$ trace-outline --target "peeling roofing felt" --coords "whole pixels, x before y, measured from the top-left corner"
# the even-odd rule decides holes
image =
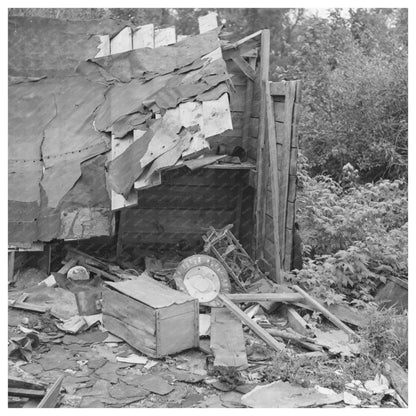
[[[24,243],[36,241],[49,241],[54,238],[87,238],[83,233],[94,235],[109,235],[111,228],[111,217],[108,188],[126,196],[139,178],[145,184],[160,169],[175,165],[181,158],[183,152],[194,147],[204,138],[231,128],[227,96],[230,77],[221,55],[217,29],[195,36],[190,36],[178,43],[153,49],[145,48],[99,58],[92,58],[97,52],[98,34],[115,34],[122,28],[118,22],[64,22],[51,19],[10,17],[9,22],[9,198],[9,243]],[[111,150],[110,138],[129,138],[133,130],[141,130],[144,134],[115,159],[107,162],[107,178],[104,166],[110,155],[98,156]],[[212,103],[212,115],[203,114],[203,102]],[[216,100],[227,106],[224,112],[214,112]],[[190,103],[196,104],[191,116],[187,110]],[[215,117],[223,117],[223,123],[209,118]],[[93,189],[105,191],[99,195]],[[86,178],[90,186],[85,186]]]

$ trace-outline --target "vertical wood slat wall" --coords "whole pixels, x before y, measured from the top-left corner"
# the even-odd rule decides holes
[[[265,167],[267,177],[266,198],[264,199],[262,217],[260,221],[265,229],[264,240],[258,242],[259,251],[257,257],[263,257],[269,265],[272,276],[275,276],[274,257],[274,246],[273,227],[277,223],[279,228],[280,244],[281,268],[286,271],[290,269],[292,248],[294,222],[295,218],[296,188],[297,161],[298,155],[298,125],[301,107],[301,85],[300,81],[271,82],[271,93],[274,103],[274,110],[276,133],[276,142],[278,158],[279,182],[279,220],[274,221],[272,209],[272,195],[270,181],[270,166]]]

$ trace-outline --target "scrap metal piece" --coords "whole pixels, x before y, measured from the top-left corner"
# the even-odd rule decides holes
[[[201,304],[213,307],[218,306],[222,305],[216,298],[220,292],[224,292],[229,293],[231,289],[230,281],[226,270],[218,260],[210,256],[202,254],[198,254],[189,257],[183,260],[178,266],[173,277],[178,288],[183,291],[198,299]]]

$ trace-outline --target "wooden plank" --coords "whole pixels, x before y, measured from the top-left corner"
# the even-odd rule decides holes
[[[279,228],[279,221],[281,216],[281,212],[279,212],[279,201],[280,197],[279,192],[280,188],[278,166],[277,150],[275,138],[276,138],[275,126],[272,102],[272,98],[270,94],[270,85],[267,80],[265,83],[266,105],[267,121],[268,131],[269,149],[271,176],[272,199],[273,221],[274,250],[276,277],[276,282],[281,284],[283,281],[283,277],[281,271],[281,231]]]
[[[199,310],[198,301],[196,300],[180,305],[173,305],[167,308],[158,309],[157,324],[158,337],[157,346],[157,354],[161,356],[172,354],[191,348],[199,346]],[[179,308],[183,313],[178,315]]]
[[[100,37],[99,35],[100,43],[98,46],[98,51],[94,58],[96,58],[110,55],[110,40],[109,35],[101,35]]]
[[[115,37],[111,39],[110,44],[110,48],[111,54],[115,54],[125,52],[131,50],[132,50],[132,30],[130,27],[126,27],[120,31]]]
[[[8,244],[8,250],[10,251],[27,252],[44,251],[44,243],[40,242],[35,242],[31,243],[18,243],[22,245],[17,246],[12,244]]]
[[[187,294],[177,290],[172,289],[164,284],[160,283],[153,279],[142,274],[134,279],[116,283],[108,282],[106,285],[125,295],[129,298],[136,300],[138,305],[144,304],[145,305],[152,310],[170,306],[176,304],[193,303],[194,299]]]
[[[285,233],[285,240],[286,242],[284,255],[283,268],[285,271],[289,271],[291,267],[292,259],[292,252],[293,238],[294,232],[292,229],[286,228]]]
[[[44,384],[36,383],[23,380],[15,377],[9,376],[8,379],[8,388],[30,389],[37,390],[42,390],[44,394],[46,393]]]
[[[236,48],[246,42],[258,36],[263,35],[264,31],[265,30],[260,30],[239,40],[229,45],[225,45],[224,48],[225,50],[230,49]]]
[[[199,34],[200,33],[204,33],[214,29],[219,26],[218,25],[217,18],[217,13],[215,12],[210,12],[206,15],[198,17]]]
[[[8,251],[8,282],[13,282],[14,280],[15,259],[15,251]]]
[[[274,105],[275,121],[280,123],[284,123],[285,121],[285,117],[286,111],[285,102],[274,101]]]
[[[21,397],[36,398],[40,399],[44,396],[45,392],[44,390],[32,389],[19,388],[11,387],[12,388],[8,388],[8,396],[15,397]]]
[[[154,341],[152,346],[147,345],[152,338],[143,334],[134,327],[123,321],[114,316],[107,314],[103,314],[103,324],[106,329],[111,333],[125,341],[134,348],[147,355],[151,357],[156,357],[156,344]]]
[[[408,290],[408,282],[404,280],[391,275],[386,275],[387,279],[393,282],[407,290]]]
[[[307,323],[299,314],[294,308],[290,307],[289,306],[286,310],[287,314],[286,314],[288,321],[289,326],[298,333],[305,336],[310,336],[311,334],[311,329]]]
[[[250,129],[254,120],[257,120],[257,131],[258,133],[258,119],[251,119],[253,94],[254,88],[254,82],[250,78],[247,82],[245,97],[245,106],[243,122],[242,136],[243,148],[247,150],[247,142],[250,135]],[[249,64],[250,68],[254,71],[256,63],[256,58],[250,58],[250,62]]]
[[[246,60],[239,55],[240,54],[234,53],[231,58],[233,61],[248,78],[253,81],[255,77],[255,72],[253,69]]]
[[[334,315],[331,313],[323,306],[316,300],[311,297],[311,296],[298,286],[294,284],[293,288],[294,290],[304,296],[306,302],[315,308],[325,316],[329,320],[336,326],[348,334],[354,337],[358,337],[358,335],[350,328],[342,322]]]
[[[148,306],[134,300],[113,290],[105,289],[103,291],[103,311],[104,327],[105,325],[105,316],[111,316],[124,324],[130,326],[130,331],[134,331],[137,337],[142,337],[141,345],[142,344],[149,348],[154,348],[156,344],[155,339],[156,324],[155,323],[155,311]],[[110,328],[107,329],[111,332]]]
[[[55,408],[58,402],[59,395],[64,375],[61,375],[47,391],[46,395],[44,397],[38,405],[37,408]]]
[[[138,26],[133,33],[133,49],[148,48],[154,48],[154,24],[146,24],[148,25]]]
[[[237,370],[242,370],[248,368],[248,364],[245,346],[243,330],[241,321],[234,316],[227,308],[211,308],[211,319],[210,342],[210,346],[215,358],[214,361],[214,368],[231,368]]]
[[[265,301],[287,303],[298,302],[303,300],[303,296],[295,293],[246,293],[242,294],[228,294],[227,297],[235,303],[254,302],[261,302]]]
[[[155,29],[154,34],[154,47],[156,48],[158,47],[171,45],[176,43],[176,30],[175,26],[165,28],[161,29]]]
[[[240,321],[246,325],[261,339],[269,346],[276,351],[280,352],[285,349],[285,345],[277,341],[265,330],[261,327],[254,321],[250,318],[239,308],[225,295],[220,293],[218,297],[222,302],[226,308],[230,310]]]
[[[285,96],[286,94],[285,82],[271,82],[270,87],[270,92],[272,96]]]
[[[223,94],[219,99],[210,101],[205,101],[202,103],[203,123],[203,132],[205,138],[213,136],[224,132],[225,131],[233,128],[231,116],[230,111],[230,105],[229,103],[228,94]]]
[[[297,176],[293,175],[289,175],[289,183],[288,196],[287,201],[290,202],[296,202],[296,198],[297,182]]]
[[[259,258],[263,257],[263,250],[265,234],[265,198],[267,179],[266,175],[268,163],[266,148],[266,142],[265,138],[266,132],[266,108],[265,89],[264,82],[267,82],[269,78],[270,31],[266,29],[261,32],[260,70],[260,98],[259,131],[257,147],[257,159],[256,163],[257,177],[257,181],[255,201],[255,253],[255,257]]]
[[[295,102],[294,106],[294,110],[292,132],[292,138],[291,147],[294,148],[299,148],[298,130],[300,119],[302,109],[302,105],[299,103]]]
[[[288,193],[289,181],[290,154],[291,150],[292,126],[294,105],[296,88],[296,81],[288,81],[286,85],[285,114],[285,129],[284,140],[282,146],[282,156],[281,177],[281,181],[279,185],[279,210],[280,214],[279,223],[279,230],[281,238],[281,242],[282,252],[284,253],[286,248],[285,233],[285,228],[287,212]],[[286,243],[290,245],[290,242]]]

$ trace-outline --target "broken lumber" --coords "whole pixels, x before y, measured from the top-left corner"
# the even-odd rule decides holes
[[[246,293],[242,294],[228,294],[227,297],[235,303],[254,302],[260,302],[267,301],[275,302],[288,303],[297,302],[303,300],[303,296],[299,294],[293,293]]]
[[[298,313],[294,308],[288,307],[286,311],[287,313],[287,317],[289,325],[291,328],[300,334],[307,336],[311,334],[311,332],[310,328],[307,323]]]
[[[55,408],[57,404],[61,387],[64,376],[65,375],[61,375],[55,382],[47,391],[45,396],[43,398],[37,407],[38,408]]]
[[[9,387],[8,390],[8,396],[17,397],[37,398],[38,399],[44,397],[45,393],[45,390],[22,388]]]
[[[366,324],[364,316],[350,306],[343,304],[330,304],[332,305],[327,305],[327,309],[339,319],[343,322],[362,328]],[[313,305],[308,305],[302,302],[295,302],[293,305],[310,311],[317,311],[317,308],[312,306]],[[320,301],[317,302],[321,303]]]
[[[294,284],[293,289],[302,295],[303,295],[306,301],[313,306],[320,312],[337,327],[353,337],[359,337],[354,331],[339,320],[336,316],[331,313],[323,306],[302,289]]]
[[[269,333],[273,336],[295,342],[302,347],[308,350],[315,352],[323,352],[322,346],[316,345],[313,339],[311,338],[295,334],[292,334],[286,331],[282,331],[274,328],[268,328],[267,331]]]
[[[45,387],[43,384],[26,381],[18,378],[9,376],[8,379],[8,388],[26,389],[37,390],[41,390],[45,393]]]
[[[258,337],[262,339],[265,343],[276,351],[280,352],[285,349],[285,345],[275,340],[269,333],[250,318],[239,308],[225,295],[220,293],[218,297],[222,302],[226,308],[227,308],[239,319],[253,331]]]
[[[248,364],[245,346],[244,337],[241,321],[234,316],[227,308],[211,308],[211,336],[210,347],[215,356],[214,364],[214,368],[232,368],[238,370],[242,370],[247,368]]]
[[[383,373],[387,378],[400,397],[404,400],[407,405],[408,403],[408,373],[397,363],[391,359],[387,359],[384,363]]]

